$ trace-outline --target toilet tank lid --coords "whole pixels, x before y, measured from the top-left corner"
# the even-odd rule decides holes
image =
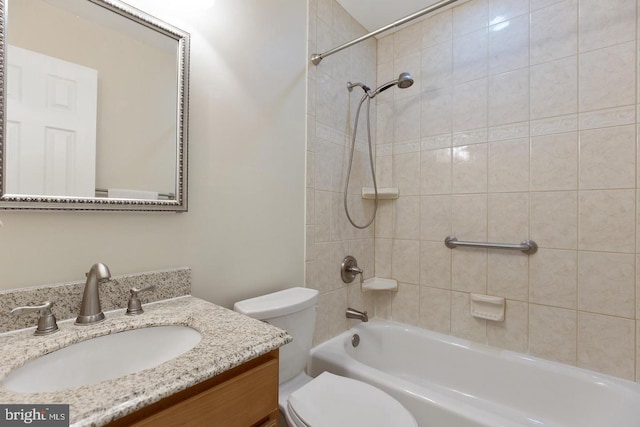
[[[313,289],[296,287],[241,301],[234,303],[234,310],[250,317],[262,320],[288,315],[303,310],[316,304],[318,299],[318,291]]]

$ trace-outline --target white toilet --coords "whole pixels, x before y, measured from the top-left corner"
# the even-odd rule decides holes
[[[363,382],[325,372],[315,378],[307,376],[304,371],[312,344],[318,297],[318,291],[306,288],[293,288],[238,302],[234,306],[234,310],[254,318],[265,321],[287,331],[293,338],[292,342],[280,348],[279,408],[289,427],[418,427],[413,415],[396,400],[379,389]]]

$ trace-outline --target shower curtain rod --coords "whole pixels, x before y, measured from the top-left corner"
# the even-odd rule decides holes
[[[424,15],[454,3],[459,0],[444,0],[420,10],[404,18],[398,20],[390,24],[337,47],[320,54],[316,53],[311,56],[311,62],[317,66],[322,60],[324,58],[361,42],[372,37],[418,18]]]

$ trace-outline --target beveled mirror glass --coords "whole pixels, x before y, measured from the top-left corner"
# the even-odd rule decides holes
[[[1,89],[1,184],[0,209],[132,210],[187,211],[187,142],[189,37],[187,33],[117,0],[0,0],[2,6],[0,20],[4,31],[1,43],[0,62],[5,79]]]

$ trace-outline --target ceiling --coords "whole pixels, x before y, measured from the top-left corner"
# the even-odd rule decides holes
[[[374,31],[391,23],[414,13],[437,2],[437,0],[337,0],[340,5],[352,16],[370,32]]]

